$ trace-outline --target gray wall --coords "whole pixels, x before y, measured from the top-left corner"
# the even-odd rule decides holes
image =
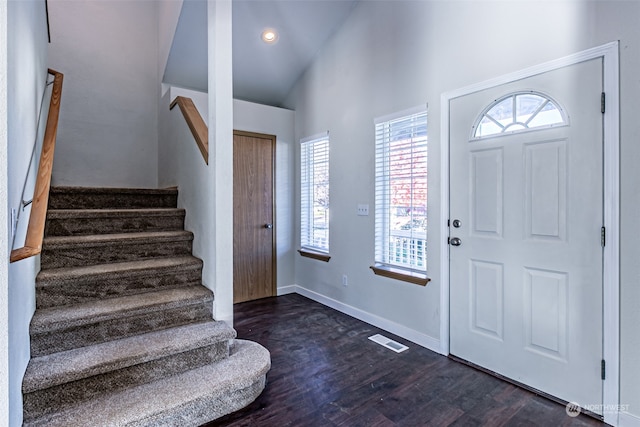
[[[24,182],[28,175],[33,179],[35,169],[29,170],[29,164],[36,135],[38,114],[47,76],[47,44],[46,21],[44,2],[33,0],[19,1],[13,0],[8,2],[8,67],[7,71],[8,149],[8,187],[6,205],[1,209],[19,209]],[[39,256],[28,259],[9,264],[8,275],[8,289],[0,289],[0,300],[6,300],[8,304],[9,358],[8,392],[9,400],[9,425],[18,426],[22,424],[22,379],[30,356],[29,343],[29,324],[35,308],[34,280],[39,266]],[[28,221],[28,211],[24,211],[21,221],[21,225]],[[8,248],[10,251],[12,235],[9,230]],[[3,247],[7,235],[1,237]],[[16,246],[21,247],[23,242],[17,241]],[[30,200],[32,193],[25,197]]]
[[[294,154],[296,145],[294,138],[294,121],[295,113],[290,110],[238,100],[234,100],[234,129],[239,130],[274,135],[276,139],[275,191],[276,225],[277,287],[281,289],[295,283],[294,272],[294,257],[297,249],[295,237],[294,205],[295,195]]]
[[[64,0],[49,3],[52,42],[49,46],[49,66],[65,74],[65,82],[53,175],[53,182],[57,185],[146,187],[155,187],[157,183],[157,146],[159,75],[158,2],[132,0],[107,1]]]
[[[438,343],[440,323],[440,242],[442,238],[438,225],[445,219],[440,217],[440,95],[445,92],[620,39],[621,83],[621,313],[621,404],[629,405],[629,413],[640,416],[640,313],[640,248],[636,243],[640,230],[636,215],[640,204],[637,165],[640,159],[640,123],[635,117],[640,109],[640,25],[640,2],[520,2],[362,1],[290,93],[285,106],[296,110],[296,139],[327,130],[331,131],[331,261],[327,263],[296,257],[296,284],[314,294],[409,333],[420,342]],[[369,270],[374,254],[374,217],[357,217],[357,203],[374,203],[374,147],[373,118],[422,104],[429,103],[429,223],[428,275],[433,280],[424,288],[375,276]],[[341,286],[341,274],[349,275],[349,287]]]
[[[209,169],[198,148],[179,107],[169,110],[170,103],[177,96],[191,97],[206,123],[208,115],[207,100],[207,94],[172,88],[165,93],[160,102],[159,138],[158,145],[159,155],[158,178],[160,188],[177,186],[179,190],[178,207],[186,209],[185,229],[194,233],[193,254],[203,260],[204,264],[203,273],[203,284],[215,292],[211,277],[211,237],[212,230],[211,219],[212,215],[209,196],[210,190],[207,178]]]
[[[7,2],[0,2],[0,200],[8,200],[8,184],[7,167],[8,144],[7,125],[8,121],[7,102],[7,93],[8,89],[6,76],[7,68]],[[6,262],[0,264],[0,415],[0,427],[6,427],[9,423],[9,338],[8,315],[9,304],[8,299],[8,266]],[[0,207],[0,258],[6,260],[9,256],[10,247],[8,242],[11,237],[9,233],[9,222],[8,203],[2,203]]]
[[[207,193],[205,176],[207,167],[178,108],[168,111],[168,105],[177,95],[191,98],[206,122],[208,115],[207,94],[187,89],[171,87],[162,98],[160,108],[160,125],[158,181],[160,187],[179,186],[179,204],[187,209],[186,228],[195,233],[194,246],[194,255],[208,260],[209,252],[207,248],[208,232],[204,215],[206,204],[202,195]],[[293,170],[294,140],[294,111],[237,100],[234,100],[233,117],[234,129],[267,134],[276,135],[276,227],[277,285],[279,289],[292,285],[294,281],[294,255],[296,249],[294,235],[294,208],[295,180]]]

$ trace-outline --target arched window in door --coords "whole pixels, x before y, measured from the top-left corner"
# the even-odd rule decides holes
[[[507,133],[521,132],[536,129],[567,125],[568,119],[564,111],[557,102],[542,93],[528,91],[509,94],[496,100],[484,110],[475,122],[472,132],[472,139],[475,140]]]

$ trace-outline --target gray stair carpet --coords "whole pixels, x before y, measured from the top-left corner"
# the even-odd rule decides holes
[[[41,257],[41,270],[36,279],[36,310],[30,326],[31,358],[23,382],[24,426],[198,426],[246,406],[263,391],[270,364],[270,353],[258,344],[236,339],[235,329],[212,318],[213,294],[201,282],[202,261],[191,255],[192,234],[184,230],[185,211],[177,208],[177,190],[52,187]]]

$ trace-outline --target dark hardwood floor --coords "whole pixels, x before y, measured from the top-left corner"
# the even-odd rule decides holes
[[[246,408],[206,425],[213,426],[458,426],[600,426],[605,424],[581,414],[577,419],[567,416],[564,406],[435,353],[403,339],[296,294],[235,304],[235,328],[240,338],[256,341],[271,351],[272,366],[265,390],[257,400]],[[408,351],[398,354],[367,339],[375,333],[380,333],[410,347]]]

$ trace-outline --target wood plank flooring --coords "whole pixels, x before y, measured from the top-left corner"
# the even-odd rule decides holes
[[[256,341],[271,351],[272,365],[265,390],[257,400],[246,408],[211,423],[206,426],[511,426],[601,426],[605,424],[584,415],[574,418],[566,416],[565,407],[489,375],[430,351],[415,344],[296,294],[235,304],[235,328],[240,338]],[[367,338],[377,332],[410,347],[408,351],[398,354],[371,341]]]

